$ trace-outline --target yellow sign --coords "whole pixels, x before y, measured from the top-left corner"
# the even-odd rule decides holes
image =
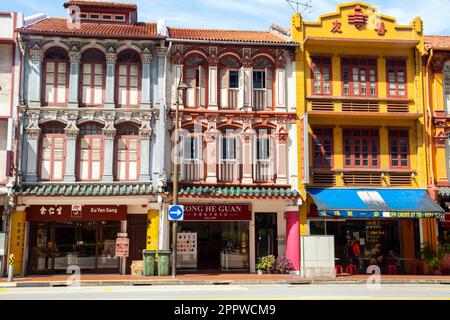
[[[26,216],[25,212],[13,212],[11,220],[11,231],[10,254],[14,255],[15,259],[15,263],[13,263],[14,267],[14,275],[18,275],[22,273],[23,260],[24,252],[25,230]]]
[[[149,250],[158,250],[158,243],[159,221],[159,211],[157,210],[150,210],[148,211],[147,222],[147,228],[146,245],[146,249]]]
[[[9,258],[9,265],[14,265],[15,263],[15,259],[14,255],[11,255]]]

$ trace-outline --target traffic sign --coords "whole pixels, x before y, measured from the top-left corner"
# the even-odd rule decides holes
[[[184,206],[180,205],[170,205],[169,208],[168,213],[168,217],[170,221],[182,221],[184,218]]]
[[[14,255],[10,255],[9,260],[9,265],[14,265],[15,263],[15,259]]]

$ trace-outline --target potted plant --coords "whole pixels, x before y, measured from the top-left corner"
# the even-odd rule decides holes
[[[262,262],[264,266],[264,268],[268,273],[272,273],[275,269],[276,260],[274,255],[269,255],[267,256],[262,257]]]
[[[275,265],[275,269],[281,274],[285,274],[285,273],[294,269],[292,262],[285,256],[278,256],[276,259]]]
[[[260,258],[259,256],[258,261],[256,265],[256,267],[258,274],[258,275],[262,275],[263,274],[263,270],[265,270],[266,269],[261,257]]]
[[[422,245],[421,251],[421,255],[426,264],[430,266],[430,267],[434,272],[434,274],[441,274],[440,270],[441,264],[442,266],[444,254],[448,251],[446,246],[438,245],[437,249],[435,250],[432,246],[427,243]]]

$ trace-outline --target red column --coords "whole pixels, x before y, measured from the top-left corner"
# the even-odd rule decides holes
[[[299,271],[300,267],[300,237],[299,220],[299,216],[298,207],[288,207],[286,210],[286,257],[293,263],[295,271]]]

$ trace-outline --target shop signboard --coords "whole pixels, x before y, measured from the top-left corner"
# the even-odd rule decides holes
[[[26,209],[28,221],[121,221],[126,220],[127,206],[119,205],[32,205]]]
[[[123,237],[118,237],[116,240],[116,244],[115,253],[116,257],[122,257],[127,258],[129,255],[129,238]]]
[[[251,210],[250,205],[246,204],[184,204],[184,220],[187,221],[249,221],[252,219],[251,214]]]

